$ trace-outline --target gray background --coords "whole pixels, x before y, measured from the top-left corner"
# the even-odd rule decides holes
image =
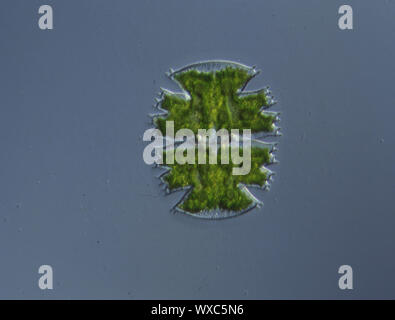
[[[159,1],[25,1],[3,0],[0,7],[0,298],[213,298],[222,299],[245,298],[395,298],[394,127],[395,1],[285,1],[281,0],[263,1]],[[264,207],[237,218],[221,221],[203,221],[168,211],[181,195],[164,196],[155,177],[159,172],[144,163],[142,133],[150,126],[147,114],[152,111],[152,100],[160,86],[176,89],[164,73],[171,67],[176,68],[195,61],[214,58],[230,59],[260,68],[264,72],[249,85],[251,89],[270,84],[279,103],[274,109],[282,111],[282,131],[277,156],[281,163],[274,168],[277,174],[270,192],[253,191],[264,203]],[[338,7],[345,2],[354,8],[354,31],[340,31],[337,25]],[[49,263],[54,269],[54,290],[41,291],[37,286],[38,266]],[[43,31],[38,28],[38,6],[49,3],[54,8],[54,31]],[[354,269],[354,291],[341,291],[338,287],[338,267],[349,263]]]

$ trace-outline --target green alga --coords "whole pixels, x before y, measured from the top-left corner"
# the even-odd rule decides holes
[[[157,117],[154,122],[162,134],[166,136],[166,121],[174,121],[174,131],[185,128],[192,130],[194,134],[198,134],[198,129],[227,129],[230,133],[230,129],[251,129],[251,133],[266,132],[274,132],[276,117],[270,113],[264,113],[263,109],[271,105],[265,90],[258,90],[250,94],[240,94],[254,74],[242,68],[228,67],[214,71],[204,72],[193,69],[173,74],[172,78],[181,86],[185,94],[175,94],[164,90],[160,108],[166,111],[166,115]],[[264,186],[268,178],[267,172],[261,167],[270,163],[270,149],[261,147],[251,147],[251,169],[248,175],[232,175],[233,162],[223,165],[219,159],[218,164],[165,164],[171,170],[162,178],[167,184],[170,191],[182,188],[189,188],[189,190],[178,205],[178,208],[190,213],[195,213],[214,210],[241,211],[248,209],[254,204],[255,200],[250,194],[240,187],[244,185],[251,185]],[[240,147],[240,153],[244,152]]]

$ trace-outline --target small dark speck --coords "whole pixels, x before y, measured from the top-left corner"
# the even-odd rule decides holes
[[[95,242],[99,245],[101,243],[100,240],[98,240]]]
[[[18,202],[16,205],[16,208],[20,208],[21,206],[20,202],[19,204]]]
[[[384,143],[384,138],[382,138],[378,141],[381,143]]]

